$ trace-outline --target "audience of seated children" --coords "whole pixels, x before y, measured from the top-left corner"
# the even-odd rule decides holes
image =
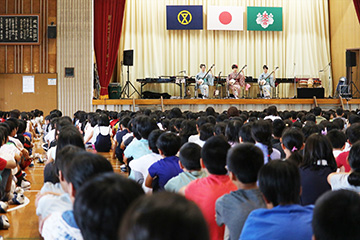
[[[148,139],[149,148],[152,152],[137,159],[133,160],[129,163],[130,168],[134,171],[138,173],[135,178],[135,181],[142,185],[143,189],[146,193],[152,192],[152,188],[149,188],[145,186],[145,181],[149,173],[148,168],[153,164],[161,159],[162,159],[162,157],[159,153],[158,149],[156,145],[157,141],[160,136],[160,135],[165,132],[159,129],[158,129],[152,131],[149,136]]]
[[[331,142],[333,149],[333,154],[336,160],[340,153],[341,154],[345,147],[346,140],[346,136],[345,133],[340,130],[336,129],[334,129],[327,132],[326,136],[329,140]]]
[[[348,190],[340,190],[336,191],[330,191],[321,196],[317,201],[314,210],[312,223],[313,231],[313,240],[349,240],[360,239],[360,221],[359,217],[360,213],[360,198],[359,194]]]
[[[188,239],[205,240],[209,240],[209,234],[208,227],[201,212],[196,204],[177,194],[168,192],[161,192],[148,196],[144,196],[138,200],[132,205],[123,218],[123,220],[119,227],[120,230],[118,236],[119,240],[172,240],[183,240]]]
[[[268,209],[258,209],[251,212],[246,221],[241,234],[240,239],[266,239],[289,240],[287,239],[298,240],[311,239],[312,235],[312,230],[311,226],[313,211],[313,205],[303,206],[299,205],[299,197],[301,193],[301,184],[299,171],[297,166],[293,163],[289,161],[282,161],[274,160],[263,166],[259,173],[259,187],[264,197]]]
[[[348,164],[347,160],[352,143],[353,144],[359,140],[360,140],[360,123],[352,123],[351,126],[346,129],[347,142],[349,145],[349,146],[348,150],[346,150],[338,155],[336,159],[337,167],[341,169],[341,171],[345,172],[349,172],[351,169],[350,165]]]
[[[93,142],[92,144],[92,139],[94,131],[94,127],[96,126],[97,122],[97,115],[94,113],[89,113],[87,117],[86,126],[85,124],[84,133],[84,143],[87,149],[88,148],[92,148]]]
[[[118,123],[119,126],[117,131],[114,137],[114,142],[112,154],[112,158],[115,159],[115,157],[121,162],[119,163],[123,163],[123,150],[121,147],[121,143],[123,142],[123,138],[126,134],[130,133],[129,128],[128,130],[128,125],[130,121],[130,119],[129,117],[125,117],[121,119],[120,120]]]
[[[230,148],[230,146],[222,136],[214,136],[207,140],[202,149],[201,155],[202,157],[201,162],[201,166],[206,169],[209,175],[208,177],[198,179],[193,181],[181,191],[185,194],[186,198],[195,202],[201,210],[209,226],[211,239],[214,240],[222,239],[224,235],[224,226],[221,227],[217,226],[215,218],[215,203],[218,198],[232,191],[236,191],[236,187],[227,174],[226,165],[226,161],[227,153]]]
[[[199,117],[196,121],[196,124],[197,134],[192,135],[188,138],[188,142],[195,142],[195,143],[199,142],[200,138],[200,129],[203,124],[208,123],[208,119],[204,116],[201,116],[203,117]]]
[[[206,140],[213,136],[214,136],[214,125],[211,123],[204,123],[200,128],[200,132],[199,139],[192,142],[198,144],[201,148],[205,144]]]
[[[324,135],[320,134],[312,134],[306,141],[304,149],[303,163],[300,165],[301,185],[302,186],[301,203],[303,205],[314,204],[318,197],[327,191],[331,189],[330,185],[327,181],[327,178],[330,173],[335,172],[337,168],[335,160],[332,152],[332,148],[331,144],[328,139]]]
[[[181,148],[179,154],[179,163],[180,167],[183,171],[183,172],[169,180],[164,187],[166,191],[175,192],[179,192],[182,187],[187,186],[191,182],[199,178],[207,177],[206,171],[202,170],[200,163],[201,155],[201,148],[198,144],[194,143],[185,143]]]
[[[360,193],[360,141],[359,141],[352,145],[348,157],[348,162],[351,168],[351,171],[346,173],[342,172],[336,173],[332,173],[327,177],[328,181],[331,186],[332,190],[345,189],[352,190],[356,192]]]
[[[259,121],[255,121],[251,128],[252,135],[254,140],[257,141],[255,145],[261,149],[264,155],[264,163],[266,163],[271,160],[276,159],[280,159],[281,156],[280,151],[272,147],[271,141],[272,133],[272,123],[266,120],[257,120]]]
[[[79,151],[71,156],[66,156],[66,162],[63,166],[65,170],[59,174],[59,177],[64,179],[63,185],[69,194],[70,200],[72,204],[74,203],[77,191],[92,178],[101,173],[110,172],[114,172],[111,164],[107,159],[100,155],[83,151]],[[64,210],[62,209],[54,209],[46,219],[43,219],[43,226],[40,225],[40,233],[44,239],[82,239],[81,236],[80,231],[75,223],[74,214],[71,209]],[[98,196],[102,193],[93,191]],[[100,207],[97,204],[96,207]],[[105,222],[105,219],[101,220]]]
[[[303,149],[304,145],[304,136],[302,132],[299,129],[295,128],[288,128],[283,134],[281,140],[281,145],[284,151],[286,156],[285,157],[286,160],[292,161],[298,166],[302,165],[303,158],[301,153],[299,152]]]
[[[260,190],[258,189],[257,182],[258,172],[264,163],[263,152],[257,147],[250,143],[243,143],[245,144],[238,145],[229,150],[227,157],[227,165],[229,172],[230,178],[239,190],[234,191],[219,198],[216,202],[216,221],[219,226],[225,225],[229,232],[229,237],[224,239],[234,239],[238,240],[240,236],[244,223],[251,211],[260,208],[265,208],[266,206]]]
[[[267,116],[263,119],[265,120],[270,119],[272,121],[276,120],[277,119],[281,119],[281,118],[278,114],[277,107],[275,106],[271,106],[266,109]]]
[[[155,190],[163,190],[165,185],[171,178],[176,176],[184,171],[179,167],[179,159],[176,155],[180,149],[181,141],[180,137],[174,134],[175,133],[166,132],[161,134],[157,141],[157,146],[159,153],[162,157],[162,159],[156,162],[149,167],[148,171],[149,173],[147,177],[145,182],[145,186],[149,188],[153,188]]]
[[[110,240],[117,239],[118,231],[118,227],[126,211],[133,202],[144,194],[144,192],[140,185],[131,180],[114,173],[103,173],[87,182],[77,191],[75,200],[73,214],[71,211],[63,213],[62,225],[66,225],[75,227],[77,226],[81,233],[83,239],[90,240]],[[76,221],[66,221],[66,216],[73,215]],[[73,217],[67,218],[73,220]]]

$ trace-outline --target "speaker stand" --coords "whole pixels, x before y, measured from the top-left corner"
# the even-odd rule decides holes
[[[360,94],[360,92],[358,88],[354,82],[353,83],[352,76],[353,73],[351,68],[350,66],[351,75],[350,76],[350,80],[348,85],[350,86],[350,93],[352,98],[354,98],[354,96],[356,93]],[[353,86],[355,89],[355,91],[353,91]]]
[[[124,85],[122,90],[120,96],[123,96],[122,98],[130,98],[133,94],[137,93],[140,97],[141,99],[141,94],[139,92],[131,82],[129,79],[129,66],[127,66],[127,79],[125,85]],[[133,91],[131,94],[130,91],[130,87],[131,87]],[[124,93],[124,96],[123,95]]]

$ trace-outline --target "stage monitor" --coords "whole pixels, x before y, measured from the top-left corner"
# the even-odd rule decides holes
[[[133,54],[134,50],[124,50],[123,55],[123,65],[126,66],[133,66]]]

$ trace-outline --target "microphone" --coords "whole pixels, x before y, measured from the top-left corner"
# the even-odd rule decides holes
[[[219,75],[220,78],[222,71],[220,71],[218,75]]]

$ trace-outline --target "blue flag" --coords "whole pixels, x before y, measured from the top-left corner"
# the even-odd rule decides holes
[[[181,6],[183,5],[173,5],[171,6],[166,6],[167,20],[167,30],[202,30],[203,28],[203,7],[200,5],[193,5],[191,6],[187,5]]]

